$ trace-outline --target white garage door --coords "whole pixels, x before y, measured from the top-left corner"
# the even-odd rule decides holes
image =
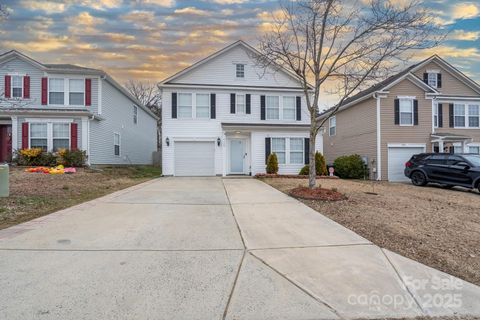
[[[412,155],[422,153],[424,152],[424,147],[406,147],[388,147],[388,180],[396,182],[401,181],[409,181],[409,179],[404,175],[405,163],[410,159]]]
[[[215,175],[215,142],[184,141],[177,141],[175,144],[175,176],[210,176]]]

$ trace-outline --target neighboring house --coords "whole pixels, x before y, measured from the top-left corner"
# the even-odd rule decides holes
[[[438,56],[434,55],[350,98],[341,106],[335,116],[329,119],[325,125],[324,146],[326,159],[330,163],[341,155],[358,154],[367,158],[371,179],[397,181],[407,180],[403,173],[405,163],[414,154],[425,152],[453,152],[480,153],[480,86],[447,62]],[[328,111],[320,115],[319,119],[326,118]]]
[[[159,85],[162,91],[162,150],[163,174],[176,176],[250,174],[265,173],[267,155],[274,152],[278,156],[280,173],[298,174],[300,170],[308,161],[309,114],[306,105],[301,85],[296,76],[284,70],[260,69],[252,57],[259,52],[242,41],[238,41],[163,81]],[[322,140],[320,136],[317,140],[317,150],[322,151]]]
[[[79,149],[87,151],[89,165],[152,164],[152,152],[156,150],[156,116],[126,91],[126,90],[103,71],[66,64],[44,64],[36,61],[17,51],[13,50],[0,55],[0,162],[9,161],[13,153],[19,149],[38,147],[48,151],[55,151],[61,148]]]

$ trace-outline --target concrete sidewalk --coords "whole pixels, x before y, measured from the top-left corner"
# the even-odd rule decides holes
[[[162,178],[1,231],[0,238],[0,319],[296,319],[318,319],[412,317],[420,315],[480,315],[480,288],[373,245],[367,240],[258,180],[249,179],[189,178]]]

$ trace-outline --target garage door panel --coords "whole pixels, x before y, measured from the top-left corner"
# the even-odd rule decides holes
[[[215,175],[215,142],[185,141],[175,142],[175,176],[210,176]]]
[[[388,180],[395,182],[406,181],[410,181],[404,174],[405,163],[415,154],[424,153],[424,147],[388,147]]]

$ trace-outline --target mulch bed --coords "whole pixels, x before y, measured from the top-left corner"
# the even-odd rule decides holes
[[[310,177],[307,175],[295,175],[275,174],[256,174],[255,177],[258,178],[277,178],[296,179],[307,179]],[[335,176],[316,176],[316,179],[339,179],[339,177]]]
[[[298,187],[290,190],[289,194],[294,197],[297,198],[308,200],[334,201],[346,200],[347,198],[345,195],[336,191],[318,187],[313,189],[306,187]]]

